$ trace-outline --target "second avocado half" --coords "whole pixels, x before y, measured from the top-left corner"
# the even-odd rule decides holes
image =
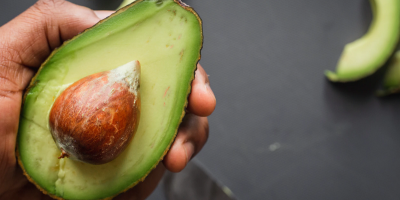
[[[346,45],[339,60],[337,67],[336,72],[327,71],[326,74],[329,80],[336,82],[342,82],[355,81],[370,75],[380,68],[388,59],[394,51],[398,41],[400,30],[400,0],[370,0],[373,14],[373,20],[367,33],[361,38],[353,42]]]

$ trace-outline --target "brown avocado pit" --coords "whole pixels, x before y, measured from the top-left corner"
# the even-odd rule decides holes
[[[92,164],[103,164],[115,159],[126,147],[136,131],[139,123],[140,113],[140,65],[138,61],[132,61],[115,69],[108,71],[96,73],[81,79],[71,85],[61,93],[54,103],[50,112],[49,121],[50,131],[57,145],[63,154],[58,158],[70,157],[69,158]]]

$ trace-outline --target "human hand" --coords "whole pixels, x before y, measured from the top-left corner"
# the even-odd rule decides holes
[[[53,49],[61,45],[63,41],[67,40],[93,25],[106,16],[110,15],[113,11],[93,11],[87,8],[73,4],[63,0],[39,0],[36,4],[14,19],[0,28],[0,148],[0,199],[52,199],[43,194],[23,176],[22,171],[17,164],[15,152],[17,132],[23,92],[40,65],[49,55]],[[115,198],[119,200],[128,199],[144,199],[154,190],[166,169],[175,172],[181,171],[190,159],[201,150],[208,137],[208,125],[207,116],[213,112],[216,102],[214,95],[210,88],[207,75],[199,64],[195,79],[192,84],[192,92],[189,97],[188,113],[185,117],[178,131],[177,137],[163,161],[149,175],[145,181]]]

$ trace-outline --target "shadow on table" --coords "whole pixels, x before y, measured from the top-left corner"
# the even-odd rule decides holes
[[[161,182],[157,188],[154,192],[147,200],[236,200],[229,188],[223,186],[212,178],[209,174],[202,169],[197,161],[191,161],[184,170],[178,173],[167,172],[164,176]]]

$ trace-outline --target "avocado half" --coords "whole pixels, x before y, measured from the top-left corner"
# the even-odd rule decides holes
[[[367,33],[361,38],[353,42],[346,45],[339,60],[337,67],[336,72],[326,71],[326,75],[329,80],[336,82],[343,82],[354,81],[365,77],[373,73],[381,67],[388,59],[394,51],[398,41],[400,29],[400,0],[370,0],[373,14],[373,20]]]
[[[59,49],[55,50],[43,64],[36,75],[32,80],[25,94],[21,113],[17,144],[18,161],[28,179],[37,186],[40,190],[54,198],[61,199],[109,199],[132,187],[145,178],[164,156],[173,142],[187,105],[187,98],[191,90],[191,85],[200,55],[203,40],[201,20],[194,10],[178,0],[139,0],[119,10],[108,18],[63,44]],[[141,64],[141,110],[140,123],[136,134],[126,149],[114,160],[108,163],[100,165],[93,165],[65,158],[58,159],[61,153],[57,147],[49,130],[49,112],[54,101],[63,90],[72,83],[91,74],[112,69],[133,60],[138,60]]]

